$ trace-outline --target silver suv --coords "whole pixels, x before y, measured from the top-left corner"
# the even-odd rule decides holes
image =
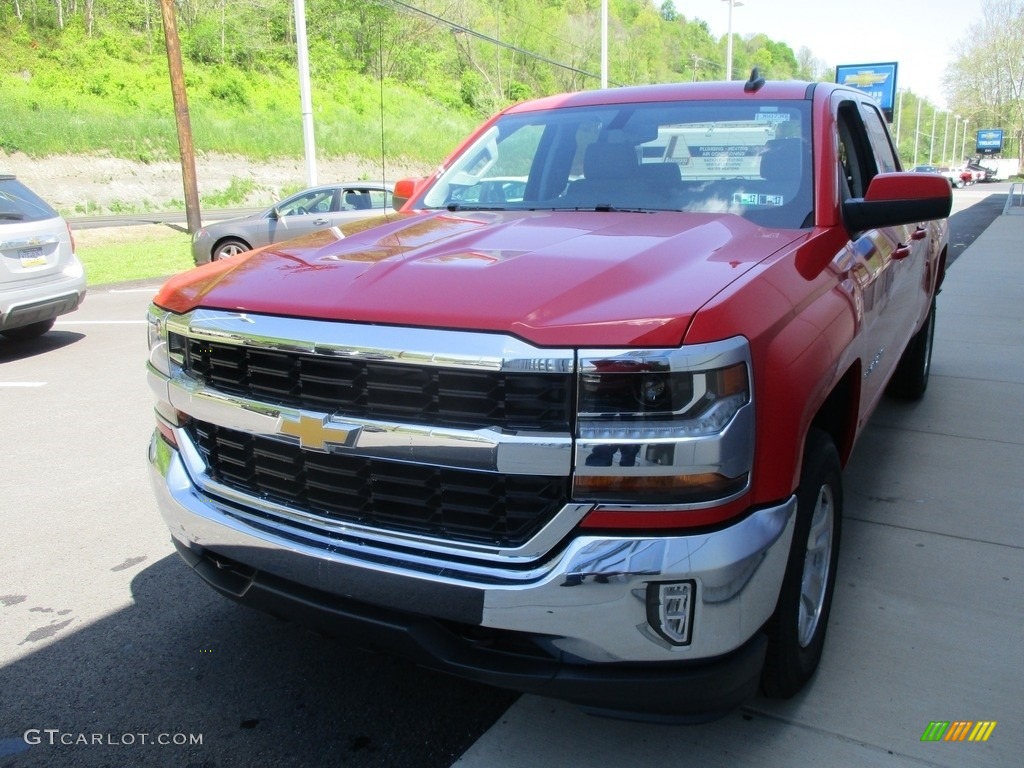
[[[54,209],[13,176],[0,174],[0,335],[17,340],[33,338],[49,331],[58,316],[74,311],[84,299],[86,291],[86,276],[82,265],[74,253],[74,241],[68,224]]]

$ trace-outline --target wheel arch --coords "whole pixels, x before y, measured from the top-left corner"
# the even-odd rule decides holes
[[[214,255],[223,244],[230,242],[238,242],[245,246],[245,250],[251,250],[253,247],[245,238],[234,234],[226,234],[215,239],[210,248],[210,260],[215,261]]]
[[[841,464],[845,467],[852,453],[856,437],[859,416],[860,386],[861,377],[859,364],[853,364],[837,382],[814,415],[804,436],[805,443],[811,429],[819,429],[830,437],[839,454]]]

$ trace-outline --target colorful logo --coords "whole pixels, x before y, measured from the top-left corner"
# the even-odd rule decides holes
[[[929,742],[946,741],[964,742],[962,741],[983,742],[988,740],[997,725],[997,721],[932,721],[928,725],[921,737],[921,741]]]
[[[846,74],[843,80],[843,84],[864,88],[874,85],[884,83],[889,77],[890,73],[886,72],[879,72],[872,70],[861,70],[853,74]]]

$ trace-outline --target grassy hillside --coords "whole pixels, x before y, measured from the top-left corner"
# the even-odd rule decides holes
[[[597,0],[505,0],[499,5],[420,0],[415,4],[357,0],[308,0],[306,13],[318,154],[379,157],[383,147],[389,156],[434,164],[473,126],[500,107],[526,98],[597,86],[600,55]],[[155,0],[25,0],[0,3],[0,150],[37,156],[98,152],[145,162],[176,156],[176,139],[159,1]],[[289,0],[179,0],[175,4],[196,151],[260,158],[301,156],[302,148],[293,3]],[[613,85],[721,78],[724,41],[712,39],[706,23],[680,15],[669,1],[609,0],[609,79]],[[786,46],[756,34],[738,42],[733,56],[739,73],[758,63],[768,76],[783,79],[814,74]]]
[[[143,162],[177,157],[177,141],[166,55],[151,39],[140,35],[87,37],[83,30],[70,25],[60,35],[50,30],[31,30],[9,19],[0,32],[0,150],[37,156],[102,152]],[[320,77],[312,85],[318,154],[380,157],[382,137],[387,153],[435,163],[480,119],[455,102],[442,103],[400,83],[348,72],[344,77]],[[256,159],[303,155],[298,79],[294,67],[273,62],[258,69],[244,69],[232,64],[185,62],[190,117],[197,151],[240,155]]]

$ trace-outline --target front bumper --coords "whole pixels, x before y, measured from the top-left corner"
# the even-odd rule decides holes
[[[726,529],[689,535],[640,538],[595,535],[574,537],[529,563],[451,557],[410,547],[408,542],[368,540],[353,529],[287,519],[207,494],[194,485],[180,456],[157,432],[149,448],[152,477],[160,508],[182,556],[219,592],[272,613],[302,620],[355,643],[395,651],[426,666],[494,685],[556,697],[598,709],[692,716],[728,710],[755,692],[764,655],[764,639],[759,630],[774,611],[791,543],[795,500],[758,510]],[[671,644],[654,629],[649,621],[650,585],[681,581],[694,584],[692,635],[686,645]]]

